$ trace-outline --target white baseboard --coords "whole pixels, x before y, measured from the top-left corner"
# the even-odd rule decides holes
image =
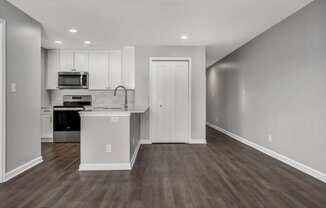
[[[131,168],[132,168],[135,162],[141,145],[141,140],[139,140],[139,141],[134,152],[132,157],[131,160],[130,164]]]
[[[42,156],[41,156],[29,161],[22,165],[6,173],[5,177],[5,181],[8,181],[13,178],[26,171],[39,164],[43,162]]]
[[[189,139],[188,143],[191,144],[207,144],[207,143],[206,139]],[[149,139],[142,139],[141,142],[141,144],[152,144],[151,140]]]
[[[151,140],[149,139],[142,139],[140,140],[141,144],[152,144]]]
[[[53,138],[41,138],[41,142],[44,143],[53,143]]]
[[[102,171],[119,170],[131,170],[131,164],[129,163],[108,163],[106,164],[80,164],[79,169],[79,171]]]
[[[326,183],[326,174],[312,168],[294,160],[278,153],[274,151],[259,145],[248,140],[240,136],[226,130],[211,123],[207,122],[207,126],[208,126],[221,132],[240,142],[249,146],[276,159],[281,161],[288,165],[301,171],[325,183]]]
[[[189,144],[207,144],[207,143],[206,139],[190,139],[189,142]]]

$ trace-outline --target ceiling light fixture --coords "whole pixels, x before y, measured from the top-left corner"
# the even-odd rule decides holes
[[[187,40],[188,38],[188,36],[184,35],[180,37],[182,40]]]
[[[72,28],[68,30],[70,31],[69,32],[73,33],[77,33],[79,31],[76,29]]]
[[[89,45],[91,44],[91,41],[84,41],[84,44]]]
[[[55,41],[56,44],[62,44],[62,41],[56,40],[58,41]]]

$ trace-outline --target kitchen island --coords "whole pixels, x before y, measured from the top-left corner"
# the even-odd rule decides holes
[[[138,151],[140,147],[140,116],[148,110],[148,107],[140,107],[132,106],[126,109],[109,107],[89,109],[85,111],[80,112],[81,122],[81,142],[80,140],[81,161],[79,169],[81,171],[112,170],[131,170],[132,167],[136,159]]]

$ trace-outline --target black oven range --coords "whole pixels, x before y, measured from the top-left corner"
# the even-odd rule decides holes
[[[54,127],[54,133],[53,137],[55,142],[80,142],[80,117],[79,112],[85,110],[85,107],[88,107],[92,105],[92,97],[89,95],[63,95],[63,106],[54,106],[53,110],[54,118],[53,129]]]

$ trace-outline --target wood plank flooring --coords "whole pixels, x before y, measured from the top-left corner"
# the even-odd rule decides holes
[[[234,208],[326,208],[326,184],[323,183],[253,149],[237,142],[208,127],[207,132],[208,145],[167,144],[143,145],[140,150],[133,171],[89,172],[79,172],[79,144],[42,144],[42,151],[45,162],[4,184],[0,184],[0,208],[63,208],[67,207],[72,208],[104,207],[123,208]]]

